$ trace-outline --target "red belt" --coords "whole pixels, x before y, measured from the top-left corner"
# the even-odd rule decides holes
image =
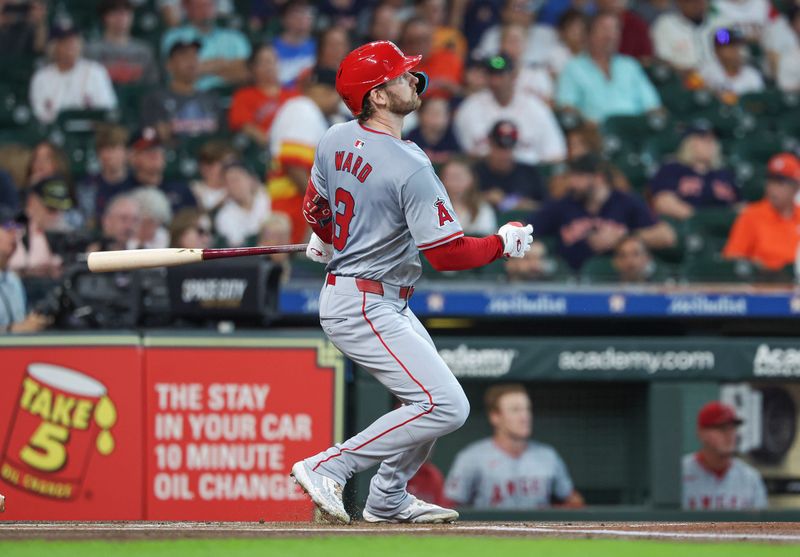
[[[384,290],[383,285],[381,282],[368,279],[355,278],[355,283],[358,290],[362,292],[376,294],[384,297]],[[407,300],[413,295],[414,287],[412,286],[405,286],[399,288],[399,298]],[[329,273],[325,282],[329,285],[336,285],[336,276]]]

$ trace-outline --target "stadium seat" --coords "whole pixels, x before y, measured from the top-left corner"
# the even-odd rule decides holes
[[[754,273],[752,265],[748,262],[743,260],[727,260],[720,258],[695,258],[689,260],[683,265],[681,274],[683,279],[689,282],[747,282],[753,279]]]
[[[499,213],[498,212],[497,219],[498,224],[504,224],[508,222],[515,222],[513,221],[521,222],[526,224],[531,222],[532,211],[528,210],[512,210]]]
[[[711,107],[718,106],[720,103],[713,93],[707,90],[688,90],[684,88],[682,84],[678,83],[664,87],[660,92],[662,101],[673,117],[681,119],[694,113]]]
[[[708,258],[718,257],[727,240],[730,229],[737,216],[735,209],[723,208],[698,210],[694,216],[685,222],[685,249],[687,258]]]
[[[640,145],[645,139],[668,129],[672,122],[668,115],[658,113],[632,116],[628,115],[622,116],[612,116],[606,119],[602,125],[601,130],[605,138],[612,137],[617,137],[622,145]]]
[[[784,109],[784,96],[783,92],[777,89],[768,89],[760,92],[750,93],[741,96],[739,102],[742,110],[760,119],[780,116]]]
[[[581,281],[591,283],[608,283],[617,281],[617,273],[613,266],[611,256],[595,256],[588,260],[581,268],[579,273]]]
[[[125,85],[116,85],[115,90],[118,101],[118,108],[121,122],[132,128],[138,127],[140,120],[142,98],[150,90],[150,86],[138,84],[127,84]]]
[[[62,131],[65,135],[94,135],[97,123],[108,123],[118,121],[119,113],[115,110],[64,110],[59,113],[56,122],[56,127]]]
[[[790,147],[789,143],[786,137],[782,135],[764,132],[747,135],[748,137],[732,142],[727,145],[727,157],[728,163],[734,166],[743,163],[749,163],[758,167],[764,167],[772,156]]]
[[[755,165],[747,161],[743,161],[734,165],[737,181],[741,189],[743,201],[756,201],[763,198],[766,175],[766,169],[762,164]]]

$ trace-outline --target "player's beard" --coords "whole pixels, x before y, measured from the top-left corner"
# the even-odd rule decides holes
[[[387,90],[389,102],[387,107],[390,112],[400,116],[405,116],[418,109],[421,104],[419,96],[415,94],[410,100],[406,101],[402,100],[393,92]]]

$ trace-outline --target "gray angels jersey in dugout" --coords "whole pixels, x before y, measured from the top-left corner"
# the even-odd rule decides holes
[[[416,144],[365,127],[355,120],[332,126],[321,139],[316,151],[311,180],[319,194],[327,199],[333,213],[333,256],[326,270],[335,275],[371,279],[398,286],[412,285],[421,275],[419,251],[442,245],[464,235],[443,184],[437,176],[428,157]]]

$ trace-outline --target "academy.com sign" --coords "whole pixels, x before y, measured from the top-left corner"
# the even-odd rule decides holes
[[[771,377],[795,377],[800,376],[800,349],[790,348],[771,348],[766,342],[759,345],[754,357],[753,368],[754,376]]]
[[[518,351],[513,349],[489,348],[469,348],[464,343],[453,349],[440,349],[439,354],[446,363],[456,377],[498,377],[508,374]]]
[[[558,362],[558,368],[562,371],[638,371],[642,370],[651,375],[663,371],[700,371],[713,370],[715,365],[715,354],[710,351],[662,351],[618,350],[613,347],[609,347],[604,350],[594,351],[563,351],[559,353]]]

